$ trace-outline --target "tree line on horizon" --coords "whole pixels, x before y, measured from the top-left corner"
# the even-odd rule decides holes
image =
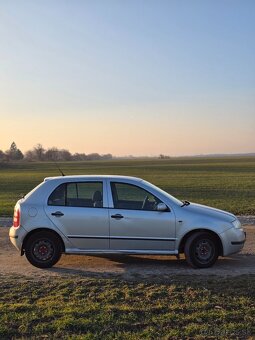
[[[108,160],[113,158],[112,154],[105,154],[101,155],[97,153],[92,153],[88,154],[82,153],[76,153],[72,154],[69,150],[65,149],[60,149],[53,147],[46,149],[40,144],[38,144],[31,149],[23,153],[17,146],[13,141],[9,149],[5,151],[0,150],[0,162],[19,161],[23,161],[21,160],[28,161],[75,161],[98,160]]]

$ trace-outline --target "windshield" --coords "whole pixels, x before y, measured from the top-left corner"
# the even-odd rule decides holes
[[[151,183],[144,180],[143,182],[147,184],[146,185],[160,192],[164,195],[169,197],[169,199],[175,203],[175,204],[180,206],[184,203],[183,202],[179,200],[165,191],[158,187],[152,184]]]

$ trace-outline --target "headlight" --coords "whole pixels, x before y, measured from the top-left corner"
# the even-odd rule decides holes
[[[237,229],[241,229],[242,227],[242,226],[239,220],[237,219],[232,222],[233,227]]]

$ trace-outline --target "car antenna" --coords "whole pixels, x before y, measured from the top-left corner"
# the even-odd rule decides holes
[[[59,167],[55,161],[54,163],[61,174],[62,176],[66,176],[65,175],[61,169]]]

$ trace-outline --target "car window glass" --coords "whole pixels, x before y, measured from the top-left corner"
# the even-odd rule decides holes
[[[48,201],[48,205],[59,206],[85,207],[103,207],[103,182],[79,182],[75,183],[66,183],[61,185],[55,189],[49,197]]]
[[[103,197],[102,195],[103,191],[103,187],[102,182],[82,182],[78,183],[68,183],[67,185],[66,196],[66,205],[69,206],[92,207],[102,207],[103,205]]]
[[[69,199],[73,198],[75,198],[73,199],[78,198],[77,189],[77,183],[68,183],[66,186],[67,191],[66,194]]]
[[[59,186],[52,192],[53,193],[49,196],[48,201],[48,205],[55,206],[64,206],[65,204],[65,184],[63,184]]]
[[[113,198],[114,208],[121,209],[145,210],[156,210],[157,204],[162,202],[158,198],[153,195],[145,190],[137,186],[129,184],[123,183],[111,183],[112,194]]]

